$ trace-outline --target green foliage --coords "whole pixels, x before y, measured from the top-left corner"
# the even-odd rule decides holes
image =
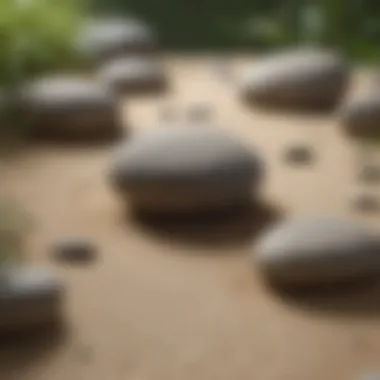
[[[171,0],[92,0],[94,10],[131,14],[141,17],[155,26],[165,47],[177,49],[220,49],[235,50],[241,48],[257,51],[264,48],[284,47],[295,44],[311,43],[338,48],[353,58],[380,60],[380,0],[191,0],[187,1]]]
[[[0,0],[0,85],[13,85],[26,78],[45,72],[74,67],[80,62],[81,58],[73,46],[74,38],[82,18],[82,8],[73,0]]]
[[[22,82],[40,74],[64,70],[71,70],[82,66],[85,62],[84,58],[75,47],[75,38],[84,16],[85,6],[78,0],[0,0],[0,133],[0,139],[9,138],[9,134],[20,134],[22,130],[21,126],[14,128],[16,124],[12,123],[14,114],[12,107],[12,95],[15,89]]]

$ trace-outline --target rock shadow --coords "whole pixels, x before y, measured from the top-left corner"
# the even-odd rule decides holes
[[[216,210],[193,214],[159,214],[144,212],[140,210],[135,210],[129,215],[136,224],[146,232],[153,234],[174,243],[180,243],[193,246],[238,246],[253,242],[256,236],[265,228],[278,220],[282,215],[279,209],[264,203],[257,203],[249,202]]]
[[[351,280],[341,283],[332,283],[316,287],[316,286],[303,287],[299,289],[288,287],[282,287],[272,282],[266,282],[268,289],[274,293],[283,302],[307,312],[347,318],[355,318],[359,317],[372,318],[376,318],[380,317],[380,275]]]

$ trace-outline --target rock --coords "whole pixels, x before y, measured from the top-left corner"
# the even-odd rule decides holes
[[[368,192],[364,190],[357,190],[350,196],[349,201],[350,204],[355,210],[360,211],[366,212],[377,211],[380,209],[380,204],[379,200],[375,195]]]
[[[64,291],[63,284],[51,273],[47,270],[41,268],[25,267],[11,268],[2,273],[0,279],[0,331],[5,332],[42,325],[59,320],[61,316],[62,299]]]
[[[120,94],[127,94],[132,95],[138,93],[149,93],[162,92],[167,87],[167,79],[162,66],[152,59],[140,58],[133,57],[135,58],[121,58],[110,61],[102,66],[99,71],[99,76],[101,80]]]
[[[116,100],[112,93],[98,83],[87,79],[75,76],[54,76],[39,79],[24,86],[18,98],[19,113],[25,121],[30,129],[30,134],[37,137],[46,138],[80,140],[105,139],[117,137],[122,133],[116,117]]]
[[[379,183],[380,181],[380,165],[370,164],[364,164],[360,169],[358,177],[359,181],[361,181],[367,183]]]
[[[131,18],[113,17],[109,17],[91,21],[83,29],[78,37],[78,48],[96,62],[103,62],[115,58],[133,54],[149,54],[156,50],[156,38],[155,34],[145,23],[140,20]]]
[[[349,70],[344,60],[334,53],[310,49],[303,49],[282,53],[278,53],[253,64],[244,77],[241,84],[241,94],[245,100],[256,102],[265,106],[277,106],[282,108],[311,110],[324,109],[331,109],[339,102],[346,89],[349,76]]]
[[[346,134],[352,137],[361,138],[380,137],[380,91],[376,88],[375,90],[371,90],[366,93],[348,100],[342,106],[339,111],[339,116],[341,125]]]
[[[66,238],[56,242],[55,243],[52,250],[54,256],[57,260],[72,263],[86,263],[93,260],[95,258],[96,248],[91,241],[84,238]]]
[[[110,179],[112,184],[117,191],[131,200],[135,207],[146,210],[167,212],[174,211],[205,211],[211,209],[218,208],[249,200],[252,191],[257,190],[262,174],[262,164],[256,154],[249,151],[238,141],[213,128],[204,128],[194,125],[180,126],[163,128],[150,132],[122,145],[117,151],[110,167]]]
[[[266,278],[279,285],[294,286],[306,286],[342,282],[372,275],[379,271],[380,257],[380,240],[375,235],[353,221],[322,217],[316,218],[303,218],[295,220],[286,221],[274,226],[261,237],[254,249],[256,264]]]
[[[314,150],[309,146],[305,144],[299,143],[293,143],[295,144],[291,144],[285,148],[283,156],[284,156],[284,160],[289,163],[296,164],[307,164],[311,162],[314,158],[315,157]]]

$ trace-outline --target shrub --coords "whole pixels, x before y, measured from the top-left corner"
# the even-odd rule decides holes
[[[74,47],[74,39],[83,17],[83,7],[73,0],[1,0],[0,5],[0,85],[13,85],[26,78],[46,72],[76,67],[82,60],[78,52]]]
[[[0,0],[0,138],[8,138],[9,133],[15,132],[19,135],[20,128],[14,129],[12,103],[13,91],[22,82],[40,74],[58,71],[75,69],[81,66],[85,61],[75,46],[74,42],[84,15],[85,8],[79,0]]]

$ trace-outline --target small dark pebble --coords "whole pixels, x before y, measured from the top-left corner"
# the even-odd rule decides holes
[[[362,166],[359,172],[359,176],[358,177],[361,182],[370,183],[379,183],[380,181],[380,165],[367,164]]]
[[[352,195],[350,201],[351,206],[355,209],[361,211],[367,212],[371,211],[375,211],[379,210],[380,206],[379,199],[372,194],[371,194],[364,191],[362,192],[357,192]]]
[[[52,252],[55,259],[62,262],[77,263],[86,263],[92,261],[95,257],[96,249],[92,242],[84,238],[66,238],[54,243],[52,248]]]
[[[284,160],[289,163],[300,164],[307,164],[312,162],[315,157],[315,155],[314,151],[311,146],[301,144],[295,145],[297,144],[289,146],[284,150]]]

